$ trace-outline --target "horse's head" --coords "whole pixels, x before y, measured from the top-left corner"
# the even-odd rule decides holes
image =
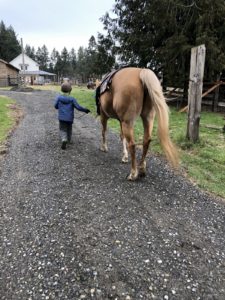
[[[98,86],[100,86],[101,82],[100,80],[96,79],[95,85],[97,89]]]

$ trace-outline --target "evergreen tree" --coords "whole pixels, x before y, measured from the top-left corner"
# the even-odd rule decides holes
[[[97,44],[94,36],[91,36],[89,40],[89,42],[87,50],[86,63],[88,70],[88,76],[94,78],[98,72],[97,57]]]
[[[25,48],[25,54],[32,59],[35,60],[35,51],[34,47],[29,46],[31,45],[26,45]]]
[[[87,49],[83,47],[79,47],[77,54],[77,73],[80,77],[82,81],[83,82],[87,82],[88,78],[89,78],[90,74],[88,66],[88,62],[87,55],[88,57],[87,50]]]
[[[70,77],[71,73],[70,57],[69,56],[68,50],[64,47],[61,53],[61,59],[62,69],[61,71],[63,75],[63,77]]]
[[[113,11],[117,17],[111,18],[108,13],[101,19],[105,28],[112,37],[114,41],[118,45],[117,50],[121,60],[131,64],[143,67],[149,67],[158,72],[162,71],[167,84],[171,84],[183,87],[188,80],[191,48],[200,44],[205,44],[207,53],[206,57],[205,78],[213,79],[215,80],[217,76],[225,67],[224,45],[225,41],[223,37],[225,33],[224,21],[225,9],[225,4],[224,0],[204,0],[200,1],[190,0],[138,0],[134,1],[122,0],[117,0]]]
[[[77,58],[76,53],[74,48],[72,48],[69,54],[69,58],[71,69],[71,73],[72,71],[71,75],[74,77],[76,70],[77,62]]]
[[[115,46],[110,36],[103,36],[105,35],[99,33],[98,36],[97,50],[96,61],[96,73],[100,79],[104,74],[105,74],[109,72],[114,66],[115,68]]]
[[[57,52],[55,48],[52,50],[52,52],[49,59],[49,72],[50,72],[54,73],[55,71],[55,67],[57,60]]]
[[[62,68],[63,70],[62,65],[62,60],[60,55],[58,51],[54,51],[53,49],[55,57],[54,59],[55,59],[54,71],[57,75],[58,79],[58,81],[63,77]]]
[[[49,53],[47,48],[44,44],[41,49],[39,46],[36,53],[36,55],[35,59],[39,65],[40,70],[42,70],[47,71],[48,69],[49,57]]]
[[[225,32],[224,20],[225,16],[225,2],[222,0],[208,1],[210,0],[204,0],[196,5],[198,9],[198,17],[196,21],[196,45],[205,43],[206,47],[206,67],[205,69],[206,77],[211,80],[214,79],[215,81],[217,77],[225,68],[225,38],[224,40]]]
[[[12,26],[6,27],[3,21],[1,21],[0,24],[0,58],[8,62],[9,62],[19,55],[21,52],[21,47],[18,40],[17,39],[16,34]]]

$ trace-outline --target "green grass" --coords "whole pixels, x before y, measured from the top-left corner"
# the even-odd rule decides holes
[[[225,180],[225,135],[222,130],[225,123],[223,114],[207,112],[201,112],[200,129],[200,138],[198,142],[194,144],[189,141],[185,138],[187,122],[187,114],[185,114],[173,111],[171,115],[171,135],[174,141],[178,146],[180,150],[181,162],[182,166],[186,170],[188,177],[192,178],[198,185],[200,187],[207,191],[225,198],[225,190],[224,186]]]
[[[13,116],[10,115],[10,110],[9,105],[15,103],[15,101],[11,99],[0,95],[0,144],[3,144],[7,137],[10,130],[14,125],[15,124]]]
[[[224,186],[225,180],[225,135],[222,131],[223,126],[225,125],[224,114],[221,114],[202,112],[200,124],[200,139],[198,143],[194,144],[189,141],[185,138],[187,126],[187,113],[178,113],[175,109],[171,109],[170,118],[170,134],[173,141],[178,146],[180,157],[182,170],[187,174],[187,177],[197,184],[201,188],[209,192],[222,197],[225,199],[225,190]],[[89,90],[85,87],[73,87],[71,95],[73,96],[78,100],[79,104],[90,109],[94,116],[96,114],[96,110],[94,94],[95,94],[94,90]],[[4,98],[0,98],[0,142],[7,134],[7,128],[9,129],[13,121],[7,116],[6,102],[11,100]],[[155,122],[153,133],[153,139],[151,143],[151,152],[159,154],[163,154],[160,147],[156,132],[157,126],[157,122]],[[136,142],[140,142],[142,138],[143,130],[141,119],[138,119],[135,126],[135,136]],[[110,119],[108,126],[113,130],[119,133],[120,127],[118,121]],[[40,88],[54,90],[60,91],[60,86],[45,86],[36,88]],[[2,114],[4,117],[4,121],[2,123]],[[207,127],[216,127],[215,129]]]

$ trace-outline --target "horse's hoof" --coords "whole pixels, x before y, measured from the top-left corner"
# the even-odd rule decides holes
[[[122,159],[122,163],[128,163],[128,157],[123,157]]]
[[[140,166],[139,167],[139,177],[145,177],[146,175],[146,162],[145,162]]]
[[[100,146],[100,150],[103,152],[108,152],[108,148],[102,146],[101,148]]]
[[[134,176],[128,175],[127,178],[128,181],[135,181],[135,178],[132,177]]]
[[[132,174],[132,173],[128,175],[127,178],[128,181],[134,181],[138,179],[138,174]]]

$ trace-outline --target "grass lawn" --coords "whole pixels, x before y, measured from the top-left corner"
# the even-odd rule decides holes
[[[15,104],[15,101],[7,97],[3,96],[0,95],[0,145],[2,145],[6,139],[8,135],[9,132],[14,125],[15,123],[15,119],[10,113],[11,109],[10,109],[9,105]]]
[[[224,114],[206,112],[202,112],[200,124],[200,139],[198,143],[193,144],[186,140],[187,117],[187,113],[180,113],[171,107],[170,122],[170,128],[171,138],[177,146],[180,154],[181,165],[182,169],[189,179],[206,191],[225,198],[225,135],[222,130],[223,126],[225,125]],[[90,109],[94,116],[96,114],[96,110],[94,94],[94,90],[89,90],[85,87],[73,87],[71,95],[75,97],[78,100],[79,104]],[[7,114],[7,101],[13,101],[6,98],[0,98],[0,116],[3,115],[3,122],[0,117],[0,142],[7,135],[7,131],[12,125],[12,121]],[[162,154],[156,132],[157,122],[155,123],[153,134],[153,139],[151,143],[151,152]],[[141,120],[137,120],[135,127],[135,134],[136,142],[141,142],[143,131]],[[109,122],[109,127],[118,133],[120,128],[118,121],[110,119]],[[38,85],[37,89],[47,89],[60,91],[60,86],[47,86],[39,87]]]
[[[224,186],[225,180],[225,135],[222,130],[225,123],[224,115],[218,113],[206,112],[201,112],[200,129],[200,138],[198,143],[194,144],[189,141],[185,138],[187,123],[187,113],[180,113],[173,110],[171,114],[170,122],[171,134],[173,140],[179,148],[182,166],[185,170],[188,176],[203,189],[225,198],[225,190]]]

